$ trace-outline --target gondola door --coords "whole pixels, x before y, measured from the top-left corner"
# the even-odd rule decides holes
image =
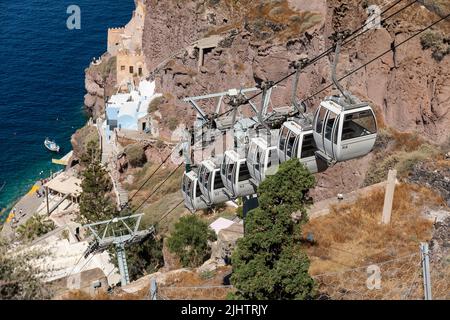
[[[339,119],[339,115],[330,110],[329,109],[326,116],[323,128],[323,143],[324,153],[330,158],[334,160],[336,157],[338,133]]]
[[[314,119],[314,127],[313,134],[316,145],[318,149],[319,150],[323,152],[324,148],[324,142],[323,135],[325,119],[327,114],[327,110],[324,106],[320,105],[316,112]]]
[[[326,106],[322,105],[317,111],[314,120],[314,128],[313,133],[315,142],[317,147],[320,152],[321,156],[327,158],[326,160],[331,162],[335,162],[337,160],[336,153],[338,149],[338,145],[340,138],[339,131],[340,121],[339,121],[341,112],[336,108],[331,105]]]

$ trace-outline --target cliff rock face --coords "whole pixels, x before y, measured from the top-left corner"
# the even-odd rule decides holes
[[[355,0],[257,0],[188,0],[147,0],[142,46],[150,78],[156,80],[157,90],[165,96],[152,112],[152,117],[158,122],[161,138],[170,139],[172,132],[184,124],[190,126],[195,118],[195,111],[181,99],[185,97],[223,91],[232,88],[252,87],[264,80],[278,80],[294,70],[289,65],[301,56],[315,57],[333,44],[328,37],[338,30],[357,30],[369,17],[363,2]],[[433,58],[431,49],[423,50],[420,35],[392,50],[392,45],[398,45],[450,10],[450,5],[443,1],[421,0],[426,7],[415,4],[385,22],[380,29],[370,30],[344,46],[341,53],[337,70],[338,76],[349,73],[384,52],[383,56],[341,81],[344,87],[362,99],[370,102],[376,111],[380,127],[385,125],[401,131],[417,132],[424,138],[433,142],[442,143],[448,139],[450,123],[450,54],[438,61]],[[313,194],[316,200],[332,196],[339,192],[348,192],[362,185],[372,155],[340,164],[316,176],[319,184]],[[116,60],[105,53],[100,63],[91,65],[86,71],[86,88],[85,105],[95,119],[104,112],[104,99],[114,93]],[[334,57],[332,53],[302,72],[296,94],[300,100],[312,95],[331,83],[331,67]],[[289,78],[278,85],[272,94],[272,106],[289,105],[293,78]],[[213,35],[221,36],[217,46],[204,52],[203,64],[199,66],[199,51],[197,42]],[[312,113],[324,97],[337,91],[331,88],[306,101]],[[433,31],[443,34],[448,44],[450,23],[444,22],[434,26]],[[386,17],[406,5],[400,4],[381,17]],[[211,112],[215,106],[211,104],[201,106]],[[251,114],[249,106],[241,108],[244,114]],[[383,1],[373,0],[374,5]]]
[[[168,119],[173,112],[184,114],[186,123],[193,119],[194,111],[176,98],[215,92],[234,87],[252,86],[266,79],[276,80],[290,72],[289,64],[303,54],[313,57],[331,45],[328,38],[335,30],[348,29],[353,30],[364,24],[368,16],[361,4],[355,0],[309,1],[219,1],[147,1],[148,13],[146,18],[143,42],[144,51],[150,72],[157,81],[159,90],[172,96],[168,106],[159,111]],[[446,140],[446,129],[450,124],[449,104],[450,92],[449,55],[439,62],[432,58],[430,50],[422,50],[419,36],[396,48],[395,57],[392,51],[344,80],[344,86],[366,100],[371,101],[387,124],[401,131],[417,131],[432,141],[442,142]],[[343,48],[337,74],[347,73],[391,48],[391,43],[398,44],[434,20],[438,20],[438,15],[416,5],[388,20],[383,28],[369,31]],[[331,55],[304,71],[297,93],[300,98],[314,93],[330,82]],[[203,67],[198,68],[198,50],[188,46],[210,34],[220,34],[223,38],[219,45],[205,55]],[[291,79],[279,85],[273,94],[273,104],[289,103]],[[321,99],[333,91],[328,90],[310,102],[311,110],[315,109]],[[442,23],[435,28],[444,32],[448,31],[448,23]],[[388,13],[392,13],[402,7],[397,6]],[[431,1],[426,1],[429,8]]]
[[[91,64],[90,67],[85,70],[85,87],[87,92],[84,98],[84,103],[87,110],[92,116],[95,119],[102,115],[105,109],[105,95],[108,97],[115,93],[116,79],[116,58],[106,54],[102,56],[101,61],[97,64]]]
[[[181,101],[183,97],[218,92],[231,88],[250,87],[264,80],[277,80],[292,71],[289,65],[303,54],[314,57],[332,45],[329,36],[337,30],[357,30],[369,17],[359,0],[322,0],[318,1],[294,0],[229,1],[223,0],[162,1],[150,0],[147,4],[147,13],[143,41],[143,48],[150,74],[157,80],[158,91],[164,93],[168,101],[159,107],[162,127],[167,126],[167,121],[176,115],[177,123],[183,122],[190,125],[196,114],[191,107]],[[431,50],[422,50],[420,35],[403,44],[393,51],[391,45],[397,45],[438,18],[446,8],[436,2],[425,0],[428,10],[416,3],[390,19],[379,29],[371,30],[343,47],[337,71],[338,75],[343,75],[386,52],[382,57],[343,80],[344,87],[373,105],[378,115],[380,126],[386,125],[401,131],[417,132],[430,141],[441,143],[447,140],[450,123],[450,55],[445,56],[440,62],[433,59]],[[346,192],[362,185],[371,155],[364,158],[342,163],[317,176],[318,186],[314,192],[317,199],[333,196],[338,192]],[[297,93],[298,98],[310,96],[331,83],[331,64],[334,58],[333,53],[303,71]],[[203,66],[198,67],[198,52],[192,44],[196,41],[215,33],[223,37],[218,46],[205,54]],[[272,105],[284,105],[288,103],[291,95],[292,78],[277,86],[272,95]],[[322,99],[335,91],[329,89],[307,102],[312,112]],[[448,21],[435,26],[434,30],[446,34],[450,29]],[[391,14],[401,8],[403,4],[395,7],[384,16]],[[212,106],[202,106],[212,112]]]

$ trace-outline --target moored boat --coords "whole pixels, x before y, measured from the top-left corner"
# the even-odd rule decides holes
[[[57,143],[53,141],[48,138],[46,138],[44,142],[45,147],[49,150],[53,152],[59,152],[60,148],[59,145],[55,144]]]

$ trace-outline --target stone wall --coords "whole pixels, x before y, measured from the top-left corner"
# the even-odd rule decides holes
[[[117,64],[116,68],[117,72],[117,84],[119,88],[126,87],[127,82],[132,82],[136,78],[140,79],[144,77],[148,76],[148,71],[146,67],[144,54],[140,53],[132,53],[125,51],[121,51],[117,53]]]
[[[112,55],[116,55],[118,51],[121,47],[122,36],[125,32],[125,28],[109,28],[108,30],[107,49],[108,53]]]

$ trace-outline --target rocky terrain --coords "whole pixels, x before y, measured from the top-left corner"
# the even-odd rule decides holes
[[[223,91],[232,88],[252,87],[266,80],[278,80],[294,70],[290,65],[304,55],[313,58],[334,44],[328,39],[335,31],[356,30],[368,20],[367,5],[378,4],[385,8],[389,1],[325,0],[238,0],[147,0],[142,46],[151,80],[156,80],[157,92],[163,95],[151,109],[151,115],[159,120],[161,140],[140,142],[120,141],[124,149],[116,163],[123,184],[128,191],[136,190],[139,185],[167,155],[172,146],[167,143],[180,123],[190,126],[195,118],[195,111],[181,99],[185,97]],[[429,34],[416,37],[392,51],[392,46],[401,43],[417,32],[450,12],[450,4],[446,1],[421,0],[385,22],[381,28],[368,31],[343,47],[337,72],[341,77],[369,61],[375,60],[342,81],[344,87],[372,105],[377,115],[378,126],[383,129],[375,151],[365,157],[338,164],[324,172],[316,175],[317,185],[310,193],[316,201],[336,196],[337,193],[347,193],[368,184],[369,179],[384,179],[367,173],[378,170],[385,172],[399,164],[411,169],[406,181],[432,188],[449,204],[448,182],[448,160],[441,156],[448,151],[450,119],[450,23],[446,21],[435,26]],[[105,98],[115,93],[115,58],[105,54],[100,64],[92,64],[86,71],[86,89],[85,104],[94,119],[103,114]],[[302,72],[296,94],[299,99],[305,99],[331,84],[331,66],[334,58],[332,53]],[[147,219],[160,215],[180,199],[178,175],[143,209]],[[440,222],[433,235],[433,255],[448,256],[447,236],[448,219]],[[272,95],[272,107],[290,104],[292,78],[278,84]],[[217,34],[221,39],[218,46],[205,52],[203,65],[198,67],[199,51],[195,47],[197,41]],[[210,264],[227,256],[235,240],[221,237],[220,244],[214,247]],[[85,141],[96,133],[81,129],[73,138],[75,155],[81,154],[86,145]],[[306,101],[309,112],[313,112],[323,98],[335,92],[333,87]],[[164,248],[165,272],[180,267]],[[423,157],[417,157],[423,146],[434,145],[427,157],[434,157],[433,161],[423,162]],[[165,169],[143,193],[150,194],[154,185],[163,180],[171,168]],[[383,162],[389,156],[396,160],[391,164]],[[212,111],[214,105],[202,105],[207,111]],[[391,13],[406,5],[405,1],[393,9]],[[250,114],[249,107],[242,107],[243,114]],[[174,213],[174,219],[184,213],[180,211]],[[385,130],[391,130],[387,140]],[[374,59],[385,52],[381,59]]]
[[[173,130],[182,123],[190,126],[196,115],[191,107],[182,101],[184,97],[222,91],[231,88],[251,87],[265,80],[277,80],[293,70],[289,65],[305,53],[311,59],[332,45],[328,37],[337,30],[356,30],[369,18],[364,5],[385,3],[381,1],[330,0],[326,1],[280,0],[242,1],[220,0],[162,1],[148,0],[142,43],[147,66],[163,97],[151,113],[159,121],[161,138],[170,140]],[[338,68],[338,75],[344,75],[388,50],[385,55],[342,81],[345,88],[372,104],[377,113],[378,125],[391,127],[399,131],[416,133],[427,140],[437,143],[448,141],[450,121],[450,55],[444,55],[439,61],[433,57],[433,48],[424,50],[420,37],[416,37],[397,48],[395,53],[390,51],[392,43],[397,44],[450,11],[450,5],[444,1],[421,0],[386,21],[381,29],[371,30],[344,46]],[[318,200],[333,196],[339,191],[347,192],[363,185],[373,154],[364,158],[338,164],[333,168],[317,176],[318,184],[312,195]],[[115,59],[105,54],[100,65],[92,65],[86,71],[86,88],[85,105],[95,119],[104,111],[104,98],[114,93],[115,80]],[[333,55],[329,55],[303,71],[297,93],[299,100],[312,95],[331,83],[330,71]],[[197,40],[219,34],[222,38],[218,47],[205,54],[203,67],[198,68],[198,52],[193,45]],[[290,102],[292,78],[277,86],[272,95],[272,105],[286,105]],[[330,89],[307,101],[309,111],[313,112],[321,99],[334,91]],[[434,31],[448,38],[450,23],[446,21],[435,26]],[[391,9],[390,14],[406,5],[402,3]],[[249,107],[241,107],[244,114],[250,113]],[[203,105],[208,110],[212,111],[212,106]],[[146,148],[148,153],[155,148]]]
[[[105,99],[115,93],[116,79],[116,58],[106,53],[102,56],[100,65],[95,65],[91,64],[91,66],[85,70],[85,87],[87,92],[85,96],[84,103],[87,110],[93,117],[95,119],[104,113],[105,103]]]
[[[384,10],[390,1],[320,0],[312,2],[301,0],[270,0],[250,1],[214,0],[166,1],[148,0],[142,43],[148,69],[163,97],[153,109],[151,114],[159,121],[161,138],[170,140],[173,130],[182,123],[190,126],[195,118],[195,111],[181,99],[185,97],[222,91],[231,88],[251,87],[265,80],[277,80],[293,70],[289,65],[305,54],[311,59],[333,45],[329,37],[336,31],[358,29],[368,18],[366,5],[377,4]],[[413,132],[433,143],[442,144],[449,138],[450,114],[450,60],[448,38],[450,22],[444,21],[434,27],[432,37],[440,34],[441,40],[424,47],[422,36],[418,36],[398,47],[395,52],[391,50],[391,44],[398,44],[450,11],[450,4],[445,1],[420,0],[386,21],[380,29],[371,30],[345,45],[341,54],[337,73],[342,76],[387,51],[383,56],[342,81],[344,87],[370,103],[376,111],[379,127],[389,127],[401,132]],[[370,162],[376,161],[371,154],[363,158],[339,164],[323,173],[317,175],[317,187],[312,193],[317,201],[332,196],[339,192],[348,192],[363,185]],[[86,106],[95,118],[104,111],[104,97],[114,93],[115,60],[105,54],[100,65],[92,65],[86,71]],[[332,53],[303,71],[296,94],[299,99],[312,95],[331,83],[331,65],[333,58]],[[195,42],[211,35],[219,35],[222,39],[217,47],[205,53],[203,66],[198,67],[198,50],[194,49]],[[290,103],[292,79],[288,79],[277,86],[272,95],[272,105],[278,106]],[[331,88],[306,101],[310,112],[314,111],[322,98],[334,92]],[[388,16],[408,4],[404,2],[397,5],[382,17]],[[249,107],[241,107],[244,114],[250,114]],[[155,148],[146,148],[147,158],[151,158],[148,153]],[[205,109],[211,111],[213,106],[203,105]]]
[[[362,2],[350,0],[313,1],[290,0],[268,1],[193,1],[183,2],[183,11],[179,1],[149,1],[143,41],[144,51],[152,77],[157,80],[158,90],[169,98],[158,109],[164,119],[170,119],[176,114],[184,114],[183,118],[178,120],[189,124],[194,115],[193,110],[179,99],[183,97],[221,91],[227,88],[252,86],[264,80],[276,80],[291,72],[290,63],[303,54],[313,57],[332,45],[328,38],[334,31],[347,29],[354,30],[366,22],[367,14]],[[433,58],[433,49],[424,50],[419,36],[396,48],[395,54],[391,51],[343,81],[344,87],[373,105],[377,113],[379,127],[387,126],[403,132],[414,132],[435,143],[444,143],[448,138],[448,128],[450,124],[450,55],[444,55],[440,60]],[[400,43],[450,10],[448,3],[428,1],[421,1],[426,7],[414,4],[386,22],[383,28],[369,31],[343,47],[337,74],[344,75],[382,53],[391,49],[391,45]],[[320,199],[335,195],[337,189],[346,192],[354,189],[363,183],[372,155],[363,158],[343,163],[318,176],[318,185],[314,194]],[[303,98],[315,93],[330,83],[330,68],[333,57],[329,56],[305,70],[301,76],[297,97]],[[195,41],[211,34],[220,34],[223,38],[218,47],[205,55],[204,67],[197,68],[197,52],[188,46]],[[273,94],[273,105],[281,105],[289,103],[292,79],[279,85]],[[309,101],[310,111],[314,110],[322,98],[332,93],[331,88]],[[448,36],[450,25],[448,21],[436,25],[433,31]],[[391,13],[406,5],[400,3]],[[377,5],[383,2],[373,1]]]

